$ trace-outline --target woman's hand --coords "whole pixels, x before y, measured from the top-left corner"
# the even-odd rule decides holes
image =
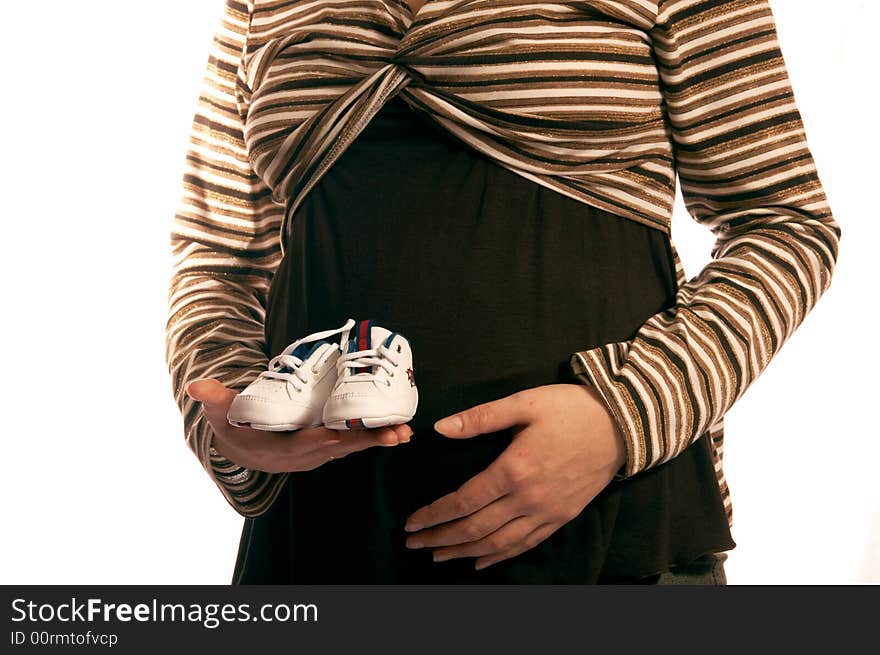
[[[609,483],[626,460],[625,444],[607,408],[593,387],[577,384],[553,384],[522,391],[502,399],[482,404],[438,421],[434,429],[449,438],[467,438],[512,427],[514,437],[511,444],[486,470],[473,477],[458,489],[412,514],[406,524],[406,530],[414,533],[407,539],[407,547],[434,547],[434,561],[476,556],[476,568],[480,569],[517,555],[537,545],[579,514],[594,497]]]
[[[228,423],[227,413],[233,399],[238,393],[214,379],[199,379],[190,383],[186,390],[189,396],[202,404],[214,434],[212,445],[218,452],[232,462],[247,469],[276,473],[312,470],[334,459],[338,459],[373,446],[392,446],[409,442],[412,431],[407,425],[400,425],[342,433],[322,427],[283,432],[273,432],[233,426]]]

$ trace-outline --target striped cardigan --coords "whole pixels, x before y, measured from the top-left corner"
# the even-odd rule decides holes
[[[570,365],[578,380],[597,387],[628,445],[623,478],[667,462],[705,434],[711,441],[719,487],[731,522],[730,496],[722,471],[724,414],[759,375],[827,289],[836,263],[841,230],[832,215],[812,158],[786,70],[768,0],[602,0],[552,3],[517,0],[431,0],[414,13],[404,0],[227,0],[209,59],[187,155],[181,202],[170,238],[174,257],[167,327],[167,360],[188,443],[233,507],[245,517],[262,514],[276,497],[287,475],[243,469],[211,447],[212,432],[200,407],[184,394],[187,381],[211,376],[238,390],[246,387],[268,363],[263,323],[268,287],[282,255],[287,222],[307,193],[390,97],[397,94],[469,146],[523,177],[669,235],[677,174],[690,215],[715,235],[711,262],[689,281],[672,246],[678,286],[674,304],[646,320],[631,339],[572,353]]]

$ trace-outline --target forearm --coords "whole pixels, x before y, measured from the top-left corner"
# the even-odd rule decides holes
[[[777,40],[773,18],[766,1],[661,0],[653,36],[683,195],[691,216],[716,236],[711,262],[693,279],[680,283],[672,306],[646,320],[633,338],[572,354],[571,365],[576,376],[599,389],[625,438],[628,447],[627,476],[672,459],[717,423],[767,366],[828,288],[837,260],[841,229],[832,215],[811,154]]]

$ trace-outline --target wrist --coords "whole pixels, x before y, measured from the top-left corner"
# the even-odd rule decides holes
[[[613,480],[620,480],[624,478],[629,450],[626,439],[620,428],[613,412],[598,389],[591,385],[583,385],[594,401],[599,418],[593,422],[601,432],[607,436],[609,451],[609,468],[613,473]]]

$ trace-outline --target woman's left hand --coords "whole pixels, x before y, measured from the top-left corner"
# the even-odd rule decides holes
[[[476,556],[476,568],[481,569],[531,549],[579,514],[611,480],[624,463],[626,455],[624,442],[604,402],[592,386],[577,384],[554,384],[521,391],[501,399],[481,404],[438,421],[434,430],[450,438],[466,438],[512,428],[513,441],[489,467],[463,484],[459,489],[418,510],[407,519],[406,530],[414,533],[407,538],[409,548],[434,548],[434,561]]]

